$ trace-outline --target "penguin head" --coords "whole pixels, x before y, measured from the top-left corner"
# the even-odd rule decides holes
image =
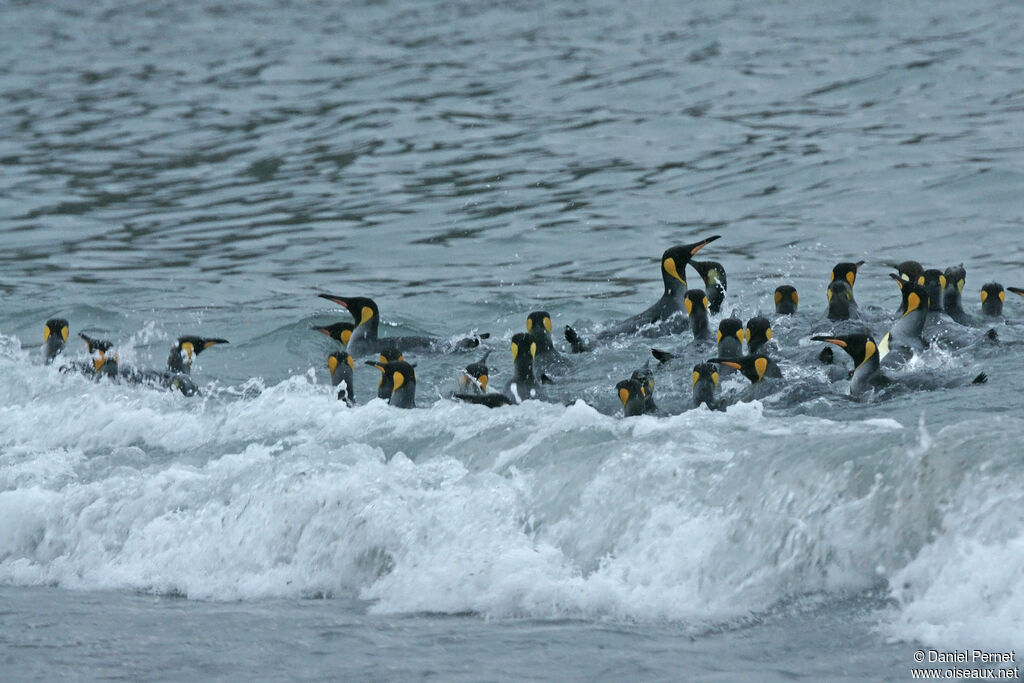
[[[84,333],[80,332],[79,336],[86,342],[89,354],[92,358],[94,372],[98,374],[116,374],[117,364],[118,360],[117,355],[110,352],[114,345],[110,341],[91,338]]]
[[[946,287],[947,281],[943,272],[937,269],[926,269],[918,282],[923,286],[927,293],[928,299],[928,303],[927,310],[934,311],[942,311],[942,300],[943,292]]]
[[[859,267],[865,263],[863,260],[855,263],[851,262],[845,262],[837,263],[833,268],[830,275],[830,282],[841,281],[845,281],[852,289],[854,285]]]
[[[354,362],[352,357],[344,351],[335,351],[328,355],[327,363],[331,378],[332,386],[339,387],[337,398],[345,401],[351,406],[354,402],[354,395],[353,378]]]
[[[695,243],[675,246],[671,247],[664,252],[661,261],[661,269],[666,295],[671,295],[685,290],[687,286],[685,275],[685,266],[691,262],[692,257],[709,243],[721,237],[716,235]]]
[[[381,350],[379,356],[379,361],[382,363],[394,362],[399,361],[404,361],[404,356],[396,346],[392,345],[388,345]]]
[[[352,373],[354,368],[354,361],[352,357],[344,351],[334,351],[328,355],[327,363],[331,376],[332,384],[336,386],[341,380],[346,379],[351,382]]]
[[[723,291],[727,289],[727,279],[726,272],[722,264],[714,261],[691,261],[690,263],[701,278],[705,286],[709,292],[717,286],[720,286]]]
[[[826,292],[828,304],[827,317],[832,320],[846,320],[850,318],[853,299],[853,291],[848,282],[844,279],[831,281]]]
[[[777,287],[774,294],[774,298],[776,313],[782,315],[791,315],[796,313],[798,308],[799,298],[797,290],[792,285],[782,285]]]
[[[716,363],[738,370],[749,380],[753,383],[758,383],[766,377],[782,377],[776,365],[765,354],[754,354],[736,358],[717,358],[709,359],[707,363]]]
[[[708,306],[708,298],[705,292],[700,289],[691,289],[686,292],[684,299],[684,304],[685,310],[688,316],[702,313],[706,315]]]
[[[812,340],[824,342],[840,347],[853,359],[855,368],[859,368],[863,364],[879,354],[878,346],[870,335],[863,333],[851,333],[853,334],[831,336],[825,335],[812,337]]]
[[[988,316],[997,317],[1002,315],[1003,304],[1005,301],[1005,291],[1002,285],[996,282],[990,282],[982,286],[981,293],[981,298],[982,312]]]
[[[695,407],[704,403],[710,407],[714,401],[714,394],[719,382],[719,375],[718,368],[713,364],[709,362],[695,364],[693,368],[692,377],[692,385],[693,399]]]
[[[331,325],[325,326],[313,326],[312,329],[318,331],[345,346],[347,345],[355,326],[352,322],[338,322]]]
[[[929,295],[926,289],[921,285],[914,282],[906,281],[901,278],[896,274],[890,273],[890,276],[900,288],[902,293],[902,299],[899,311],[904,317],[918,311],[926,311],[929,307]]]
[[[723,318],[719,323],[716,338],[716,343],[720,345],[726,340],[733,339],[741,344],[745,341],[745,335],[742,321],[734,316],[729,318]]]
[[[376,325],[379,319],[379,310],[377,305],[374,300],[366,297],[344,297],[326,294],[318,294],[319,297],[331,301],[340,305],[347,310],[352,315],[356,322],[356,327],[364,325]]]
[[[524,378],[533,376],[533,363],[537,350],[537,346],[536,342],[531,335],[524,333],[518,333],[512,336],[510,347],[517,376]]]
[[[69,328],[67,320],[60,318],[53,318],[46,321],[44,331],[44,359],[46,364],[51,363],[56,356],[62,352],[65,348],[69,333]]]
[[[773,334],[770,321],[766,318],[761,316],[757,316],[748,320],[744,336],[748,346],[748,353],[752,354],[756,353],[773,338]]]
[[[639,382],[633,379],[619,381],[616,387],[617,393],[622,404],[625,417],[641,415],[644,413],[646,401],[646,394],[644,386]]]
[[[1019,296],[1024,297],[1024,288],[1012,287],[1007,287],[1006,290]]]
[[[416,381],[415,366],[404,361],[381,362],[377,361],[368,361],[367,363],[376,367],[381,371],[385,381],[391,385],[391,393],[388,399],[390,405],[402,408],[410,408],[415,407],[414,401]]]
[[[914,282],[922,284],[919,280],[923,275],[924,269],[920,262],[909,260],[901,263],[896,267],[898,276],[905,281]]]
[[[962,294],[966,281],[966,272],[962,263],[960,265],[948,267],[943,274],[945,281],[945,292],[955,291]]]
[[[630,379],[636,381],[641,385],[648,409],[654,410],[653,401],[653,396],[655,385],[654,376],[649,366],[649,362],[643,367],[634,371],[631,375]]]
[[[552,325],[551,318],[548,312],[544,311],[534,311],[529,314],[526,321],[526,332],[532,334],[541,334],[545,333],[550,334],[552,329]]]
[[[229,343],[226,339],[216,338],[205,338],[197,336],[186,335],[179,337],[171,350],[168,362],[168,368],[174,372],[188,372],[195,356],[207,349],[218,344],[225,344]]]
[[[691,264],[701,277],[708,295],[709,302],[708,307],[709,312],[716,314],[720,312],[727,288],[727,279],[725,269],[720,263],[713,261],[691,261]]]
[[[486,393],[487,386],[489,379],[489,370],[487,362],[490,351],[488,350],[480,360],[466,366],[460,375],[459,380],[459,387],[462,392],[469,391],[473,391],[481,393]]]

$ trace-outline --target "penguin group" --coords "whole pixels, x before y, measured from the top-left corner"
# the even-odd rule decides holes
[[[787,385],[783,365],[800,363],[824,370],[829,382],[849,382],[842,391],[857,399],[900,383],[892,376],[935,343],[953,348],[999,337],[994,328],[982,333],[982,329],[1001,319],[1007,291],[1024,297],[1024,289],[987,282],[981,289],[978,315],[965,311],[963,299],[967,273],[962,264],[944,269],[925,269],[918,261],[903,261],[889,275],[900,293],[900,305],[886,329],[869,330],[853,292],[864,261],[836,263],[824,288],[824,310],[813,331],[788,349],[781,349],[773,336],[773,320],[759,312],[743,320],[735,310],[724,315],[728,284],[725,267],[718,261],[696,260],[697,254],[720,238],[716,234],[696,242],[668,247],[660,259],[663,294],[647,309],[622,321],[605,324],[586,336],[570,326],[564,326],[565,353],[554,343],[552,317],[545,309],[527,314],[524,331],[513,333],[509,343],[511,375],[498,391],[490,381],[491,348],[460,370],[449,399],[494,408],[549,399],[545,386],[577,371],[573,357],[625,336],[661,339],[680,346],[673,350],[650,348],[651,355],[629,376],[613,385],[625,417],[668,414],[654,402],[655,375],[685,371],[689,380],[687,407],[725,410],[732,402],[767,398]],[[336,399],[351,407],[358,402],[354,378],[357,361],[380,372],[376,397],[399,409],[416,407],[417,365],[406,360],[405,354],[475,352],[490,336],[473,332],[451,338],[428,336],[381,336],[380,307],[369,297],[322,293],[317,296],[345,310],[353,318],[311,328],[330,339],[333,346],[325,359]],[[204,350],[228,341],[218,337],[182,336],[173,344],[164,370],[144,370],[119,364],[113,343],[80,333],[91,360],[61,366],[62,370],[120,382],[147,384],[193,396],[199,390],[189,375],[194,357]],[[48,365],[64,352],[70,334],[67,320],[55,317],[45,324],[43,354]],[[774,321],[797,316],[802,302],[794,285],[782,283],[774,289]],[[747,389],[723,397],[719,387],[721,378],[736,375]],[[831,349],[841,348],[852,361],[851,370],[836,359]],[[705,288],[689,289],[688,266],[696,273]],[[823,343],[815,357],[803,352],[813,343]],[[971,381],[982,384],[988,377],[982,372]],[[714,327],[711,316],[721,316]]]
[[[191,335],[180,336],[170,350],[165,369],[142,369],[120,363],[114,343],[108,340],[92,337],[80,331],[79,336],[85,344],[90,361],[65,363],[59,366],[61,372],[77,372],[96,379],[104,378],[117,383],[140,384],[178,391],[189,397],[199,393],[198,386],[191,377],[193,358],[203,351],[219,344],[227,344],[228,340],[221,338],[208,338]],[[43,362],[48,365],[53,363],[66,352],[70,331],[68,320],[61,318],[53,318],[46,321],[44,329]]]

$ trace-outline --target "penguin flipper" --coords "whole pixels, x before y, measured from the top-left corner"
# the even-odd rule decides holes
[[[514,404],[513,400],[502,394],[472,394],[456,393],[454,397],[464,402],[479,405],[483,405],[489,408],[494,408]]]
[[[576,331],[570,326],[566,325],[564,330],[565,340],[569,343],[572,353],[581,353],[588,352],[590,349],[585,344]]]
[[[659,349],[651,348],[651,353],[654,358],[660,362],[658,363],[664,363],[669,361],[676,357],[675,354],[665,351]]]

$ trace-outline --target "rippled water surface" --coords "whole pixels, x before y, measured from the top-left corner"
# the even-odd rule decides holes
[[[261,677],[512,677],[907,678],[914,648],[1024,648],[1024,520],[1019,487],[1024,300],[1009,294],[1004,318],[955,334],[962,344],[929,349],[906,373],[913,389],[852,403],[815,360],[829,270],[838,261],[865,261],[855,285],[866,323],[880,335],[901,299],[888,274],[902,260],[966,268],[965,308],[976,317],[983,282],[1024,287],[1024,9],[1017,3],[409,2],[394,0],[348,3],[259,0],[232,3],[12,2],[0,8],[0,588],[6,598],[0,659],[18,677]],[[789,282],[801,292],[801,314],[775,323],[775,340],[789,387],[777,396],[714,413],[686,408],[692,362],[708,356],[684,335],[655,341],[630,336],[578,357],[548,390],[555,402],[489,411],[446,401],[457,371],[481,352],[407,354],[417,363],[419,409],[408,414],[371,401],[378,371],[357,365],[355,410],[331,400],[324,364],[332,343],[309,327],[349,317],[316,293],[374,297],[388,335],[488,333],[495,387],[510,377],[509,339],[532,309],[551,312],[558,346],[565,323],[589,333],[647,307],[661,293],[658,260],[664,248],[719,234],[702,253],[728,270],[726,312],[771,314],[774,286]],[[158,367],[178,334],[197,333],[231,340],[199,357],[193,376],[204,391],[195,398],[61,374],[38,363],[43,321],[54,316],[117,344],[122,362]],[[620,420],[613,385],[647,360],[652,343],[685,356],[656,372],[658,401],[671,416]],[[277,634],[258,657],[237,659],[219,654],[268,630]],[[80,622],[112,634],[85,653],[67,645],[90,639]],[[155,648],[198,658],[197,669],[151,655]],[[63,648],[68,658],[45,665],[37,648]],[[744,390],[735,376],[722,381],[727,396]],[[821,652],[839,652],[840,672]]]

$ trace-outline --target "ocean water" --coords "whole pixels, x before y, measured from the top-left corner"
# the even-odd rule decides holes
[[[10,2],[0,12],[0,447],[0,679],[482,679],[909,680],[916,650],[1024,650],[1024,492],[1021,488],[1024,300],[1009,293],[1004,317],[969,328],[941,325],[939,342],[896,374],[904,388],[856,402],[817,359],[829,270],[837,261],[865,261],[855,287],[866,325],[881,335],[901,300],[888,274],[902,260],[967,268],[964,306],[977,318],[982,283],[1024,286],[1024,9],[1018,3],[577,3],[307,2],[259,0],[232,3]],[[509,340],[533,309],[550,312],[558,346],[566,323],[589,335],[648,306],[661,294],[658,258],[667,246],[722,235],[701,253],[728,270],[727,314],[771,314],[774,287],[793,283],[801,293],[800,314],[773,323],[786,388],[758,401],[738,401],[746,380],[722,377],[728,411],[687,410],[691,364],[713,354],[682,336],[625,337],[575,357],[547,389],[552,400],[493,410],[449,401],[458,370],[484,351],[406,354],[418,366],[417,410],[400,411],[374,399],[378,371],[357,364],[354,409],[335,401],[325,366],[333,342],[309,328],[349,317],[316,293],[374,297],[387,335],[487,333],[495,387],[510,378]],[[56,315],[70,321],[69,360],[86,359],[78,331],[114,340],[121,363],[158,368],[181,333],[229,339],[199,356],[191,374],[203,391],[195,397],[63,373],[40,362],[43,323]],[[668,415],[624,419],[613,386],[647,361],[652,344],[684,356],[656,370],[656,398]]]

